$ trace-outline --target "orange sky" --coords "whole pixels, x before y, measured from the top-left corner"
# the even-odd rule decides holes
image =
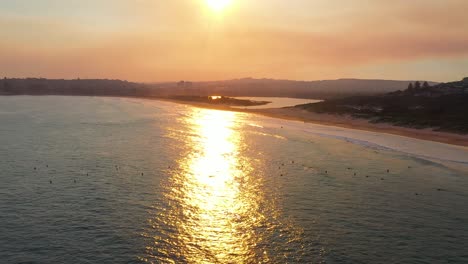
[[[308,80],[341,78],[345,77],[399,79],[421,79],[439,81],[457,80],[468,75],[468,1],[464,0],[294,0],[233,0],[230,6],[221,12],[215,12],[207,7],[206,0],[39,0],[1,0],[0,5],[0,27],[2,31],[0,46],[0,72],[9,77],[86,78],[116,78],[134,81],[213,80],[246,77],[260,77]]]

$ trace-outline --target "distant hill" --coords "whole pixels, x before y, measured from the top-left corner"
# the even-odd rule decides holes
[[[9,79],[5,78],[0,80],[0,95],[77,95],[100,96],[131,96],[142,95],[146,93],[146,90],[144,85],[118,80],[109,80],[89,79],[83,80],[77,79],[73,80],[51,79],[34,78],[18,79]]]
[[[376,95],[405,89],[411,81],[373,80],[347,79],[315,81],[300,81],[246,78],[222,81],[202,82],[188,82],[184,81],[168,83],[149,84],[135,83],[118,80],[55,80],[38,78],[16,79],[6,79],[0,79],[0,95],[78,95],[101,96],[126,96],[149,97],[194,96],[207,96],[211,95],[232,96],[285,97],[322,99],[339,98],[360,95]]]
[[[305,109],[309,111],[323,113],[346,114],[356,117],[369,119],[373,122],[382,122],[391,123],[395,125],[418,128],[433,128],[437,130],[468,134],[468,77],[460,81],[445,83],[435,85],[416,83],[411,83],[407,89],[402,91],[392,92],[384,95],[372,96],[355,96],[346,98],[327,100],[321,103],[301,105],[295,107],[301,109]]]
[[[411,81],[375,80],[346,79],[315,81],[298,81],[284,80],[244,78],[232,80],[207,82],[188,82],[170,83],[154,85],[163,94],[192,95],[206,95],[241,96],[274,97],[282,97],[305,98],[322,99],[344,97],[355,95],[371,95],[382,94],[394,91],[405,89]]]

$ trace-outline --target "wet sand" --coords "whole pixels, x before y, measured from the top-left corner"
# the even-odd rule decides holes
[[[265,109],[261,111],[251,111],[264,115],[272,117],[320,124],[368,131],[392,134],[426,140],[455,145],[468,146],[468,135],[457,134],[453,133],[435,131],[431,129],[419,129],[396,126],[386,123],[371,123],[365,119],[354,118],[350,116],[346,116],[327,114],[319,114],[300,109],[292,108],[282,108],[280,109]]]

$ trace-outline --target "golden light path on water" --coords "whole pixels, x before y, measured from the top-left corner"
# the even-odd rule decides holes
[[[233,112],[193,108],[175,123],[182,123],[184,127],[173,127],[168,136],[181,144],[174,146],[181,154],[176,166],[167,170],[169,177],[164,184],[162,201],[155,205],[155,215],[150,221],[153,229],[145,235],[154,239],[154,244],[148,246],[146,261],[156,263],[246,263],[275,262],[297,256],[302,247],[299,240],[300,234],[284,222],[278,207],[274,192],[266,185],[263,159],[258,157],[258,151],[249,148],[245,133],[242,127],[244,114]]]
[[[183,164],[187,171],[184,181],[184,196],[182,201],[184,214],[190,217],[192,221],[183,222],[184,233],[189,234],[188,238],[193,238],[206,255],[200,254],[187,248],[187,261],[200,263],[207,261],[232,261],[239,257],[248,255],[248,239],[251,234],[238,232],[243,220],[248,215],[254,223],[259,216],[255,214],[256,208],[254,193],[242,193],[240,189],[244,174],[244,169],[248,170],[249,164],[242,164],[238,157],[240,141],[239,135],[234,128],[237,114],[233,112],[227,112],[204,110],[195,114],[190,121],[197,137],[193,138],[194,151]],[[186,241],[189,248],[192,241]]]
[[[159,262],[176,263],[242,263],[263,259],[268,260],[268,254],[258,251],[262,238],[258,228],[264,226],[265,219],[260,208],[265,201],[261,191],[261,178],[252,176],[254,161],[241,154],[245,146],[238,128],[239,113],[193,108],[192,112],[178,121],[184,124],[188,129],[172,131],[170,137],[184,142],[180,148],[185,150],[177,164],[177,168],[172,169],[165,189],[164,200],[167,204],[156,208],[159,212],[152,221],[153,229],[158,232],[154,237],[156,243],[148,248],[151,258]]]

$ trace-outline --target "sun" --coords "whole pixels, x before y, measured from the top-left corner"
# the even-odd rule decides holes
[[[231,0],[206,0],[207,5],[214,11],[219,12],[223,10],[229,6],[231,2]]]

